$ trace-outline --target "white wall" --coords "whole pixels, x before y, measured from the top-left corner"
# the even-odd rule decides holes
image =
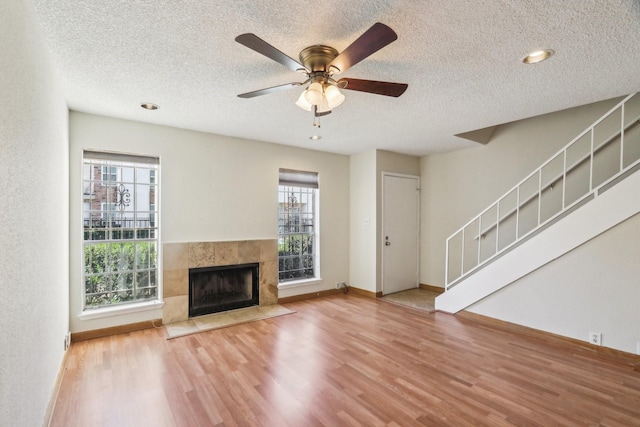
[[[640,299],[640,228],[640,213],[557,259],[468,308],[469,311],[565,336],[586,341],[590,331],[602,333],[602,345],[635,354],[640,338],[640,311],[637,306]]]
[[[421,206],[421,283],[437,286],[444,286],[445,249],[446,239],[471,219],[495,201],[569,142],[617,103],[620,99],[615,99],[520,121],[501,126],[497,129],[488,145],[481,145],[468,149],[422,157],[420,161],[420,169],[422,193]]]
[[[350,205],[350,272],[349,285],[372,292],[376,291],[377,216],[376,191],[376,150],[369,150],[350,157],[350,192],[351,196]]]
[[[350,156],[351,213],[351,240],[350,285],[371,292],[380,292],[382,288],[381,283],[381,270],[382,254],[381,250],[382,216],[382,172],[392,172],[417,176],[419,172],[419,157],[399,154],[381,150],[371,150]]]
[[[0,187],[2,191],[0,198],[0,331],[0,424],[10,426],[37,426],[42,424],[64,353],[64,337],[68,329],[68,163],[67,128],[68,112],[31,2],[10,0],[0,2]]]
[[[279,167],[318,172],[320,185],[320,252],[322,284],[280,290],[279,296],[283,297],[335,288],[336,282],[349,281],[349,158],[345,156],[191,131],[72,112],[70,118],[70,178],[71,212],[70,219],[71,255],[71,331],[77,332],[148,320],[162,317],[159,310],[88,320],[80,320],[82,287],[81,280],[81,161],[83,149],[107,150],[160,157],[160,180],[161,242],[221,241],[277,238],[277,217],[278,205],[277,192]]]

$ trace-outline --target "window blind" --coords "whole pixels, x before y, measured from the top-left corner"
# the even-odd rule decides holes
[[[94,151],[90,150],[83,150],[83,159],[104,160],[115,161],[133,163],[144,164],[159,165],[159,158],[157,157],[145,156],[130,154],[107,152]]]
[[[291,186],[311,188],[319,188],[318,177],[318,173],[314,172],[299,171],[295,170],[287,169],[279,169],[279,185],[287,186]]]

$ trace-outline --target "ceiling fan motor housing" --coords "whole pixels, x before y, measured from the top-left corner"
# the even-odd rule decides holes
[[[306,69],[312,72],[328,72],[327,66],[338,56],[339,52],[335,49],[329,46],[321,45],[314,45],[305,48],[300,52],[299,57],[300,61]]]

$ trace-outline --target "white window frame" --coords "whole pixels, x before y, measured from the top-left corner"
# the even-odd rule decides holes
[[[83,151],[83,169],[89,165],[100,168],[100,174],[92,176],[83,175],[83,190],[89,185],[93,188],[112,188],[92,198],[92,203],[83,203],[82,280],[82,312],[78,317],[83,320],[159,308],[162,307],[161,258],[161,249],[159,211],[159,158],[153,157],[91,151]],[[135,197],[136,185],[150,185],[148,193],[143,198],[150,197],[152,189],[154,195],[153,200],[140,204],[141,209],[145,204],[153,207],[153,212],[141,211],[156,215],[156,223],[140,224],[136,221],[127,221],[127,230],[110,221],[99,222],[122,211],[135,218],[138,204]],[[122,177],[121,167],[155,170],[155,176],[147,182],[133,182],[128,184],[127,205],[118,206],[118,200],[111,200],[114,186],[121,184],[120,180],[112,181],[113,177]],[[91,259],[96,249],[107,254],[120,253],[121,258],[119,262],[109,261],[102,263],[86,265],[86,261]],[[91,278],[95,279],[93,283],[105,283],[102,287],[98,286],[96,291],[92,293],[100,303],[94,304],[88,303],[88,280]],[[116,295],[125,300],[117,300]],[[115,209],[108,210],[109,205]]]
[[[111,219],[112,221],[115,217],[116,207],[116,203],[112,202],[102,202],[101,205],[101,219],[106,220],[104,221]],[[88,213],[90,212],[85,212]]]
[[[280,177],[278,191],[279,208],[278,217],[278,276],[280,289],[321,283],[320,268],[320,196],[317,173],[313,172],[296,171],[287,169],[279,169]],[[283,210],[288,202],[292,192],[295,198],[302,198],[306,195],[311,197],[313,205],[311,211],[299,213],[298,217],[304,221],[304,217],[310,215],[313,229],[311,233],[305,233],[302,229],[293,230],[289,229],[284,233]],[[284,259],[298,258],[300,264],[305,256],[311,256],[313,265],[313,275],[298,278],[282,279],[282,273],[289,270],[282,270]],[[281,256],[282,247],[288,237],[300,236],[300,241],[304,241],[304,236],[310,237],[312,242],[309,253],[299,253],[295,256]],[[304,227],[304,223],[298,225]]]

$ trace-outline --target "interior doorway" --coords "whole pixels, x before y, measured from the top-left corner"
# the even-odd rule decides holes
[[[419,233],[420,181],[419,177],[411,175],[396,174],[383,172],[382,211],[382,291],[384,295],[418,287],[419,255]]]

